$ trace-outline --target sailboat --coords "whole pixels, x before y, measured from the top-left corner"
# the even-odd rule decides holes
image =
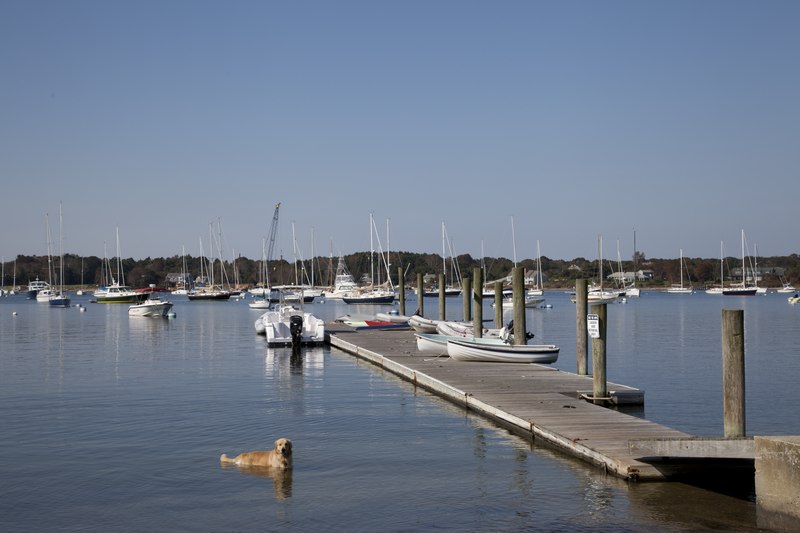
[[[602,236],[598,236],[598,262],[599,266],[598,279],[598,285],[594,287],[590,287],[587,296],[587,300],[590,304],[613,303],[617,301],[620,296],[619,291],[609,291],[603,289],[603,262],[602,255],[603,243]],[[572,298],[573,304],[577,299]]]
[[[451,244],[444,221],[441,223],[442,233],[442,271],[445,281],[445,287],[443,288],[445,296],[459,296],[462,292],[460,277],[457,270],[457,266]],[[447,247],[450,247],[450,256],[452,264],[451,272],[451,283],[447,284]],[[440,292],[440,287],[436,287],[424,291],[424,296],[438,296]],[[454,279],[458,279],[458,285],[455,285],[452,281]]]
[[[370,287],[348,295],[342,298],[343,302],[349,304],[392,304],[396,296],[393,289],[385,289],[375,286],[374,281],[374,248],[373,235],[376,233],[373,215],[374,214],[370,213],[370,240],[371,244],[370,261]],[[380,252],[381,259],[385,259],[381,248]],[[387,278],[389,278],[389,283],[391,286],[391,281],[389,277],[388,267],[387,269]],[[379,249],[381,247],[379,238],[378,240]],[[380,277],[380,264],[378,272]]]
[[[52,260],[52,243],[51,232],[49,222],[49,214],[46,213],[45,217],[46,223],[46,230],[48,253],[48,278],[47,287],[44,287],[38,290],[35,297],[37,302],[42,303],[49,303],[52,296],[56,294],[54,287],[53,276],[54,278]]]
[[[687,278],[689,282],[689,286],[684,288],[683,279],[684,264],[683,257],[683,253],[681,248],[680,250],[680,285],[673,285],[667,289],[667,292],[671,294],[691,294],[694,292],[691,285],[691,281],[688,274],[688,268],[687,271]]]
[[[119,240],[119,230],[117,226],[116,231],[117,276],[116,280],[109,272],[112,283],[107,287],[94,293],[96,303],[102,303],[106,304],[115,303],[138,303],[147,298],[148,294],[144,292],[139,292],[135,291],[125,284]]]
[[[753,286],[748,286],[746,283],[746,271],[744,247],[744,231],[742,228],[742,281],[740,284],[732,285],[727,288],[723,286],[722,295],[745,296],[755,295],[757,291],[757,288]]]
[[[636,286],[637,270],[637,259],[636,236],[636,232],[634,228],[633,235],[633,247],[634,251],[633,256],[633,278],[630,285],[625,287],[625,295],[632,297],[639,297],[641,290]]]
[[[186,286],[187,284],[187,271],[185,251],[185,246],[182,246],[182,264],[181,281],[171,293],[175,295],[187,295],[189,291]]]
[[[61,205],[60,203],[59,208],[60,238],[59,257],[59,270],[58,291],[50,296],[49,303],[51,307],[59,307],[66,308],[70,306],[70,298],[65,293],[63,288],[64,274],[63,241],[63,222]]]
[[[720,286],[708,288],[705,292],[710,295],[722,295],[724,286],[724,260],[723,256],[724,254],[723,247],[723,243],[721,240],[720,245]]]

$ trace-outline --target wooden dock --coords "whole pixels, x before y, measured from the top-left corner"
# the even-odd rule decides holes
[[[592,392],[592,378],[558,370],[547,365],[462,362],[418,352],[413,332],[400,330],[376,331],[355,331],[340,324],[325,325],[330,344],[355,356],[368,361],[448,400],[481,414],[526,438],[556,447],[569,454],[600,467],[610,473],[629,480],[667,480],[674,472],[673,467],[660,461],[643,461],[642,454],[632,455],[631,441],[667,439],[680,440],[691,438],[688,434],[612,409],[590,403],[580,398],[581,392]],[[630,387],[608,383],[608,390],[622,400],[628,395],[641,397],[644,393]]]

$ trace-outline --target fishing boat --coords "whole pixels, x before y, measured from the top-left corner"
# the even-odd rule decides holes
[[[324,321],[312,314],[298,309],[290,305],[278,305],[263,314],[256,320],[254,325],[257,333],[265,335],[267,339],[267,344],[271,346],[283,346],[290,345],[295,346],[321,344],[325,341],[325,328]]]
[[[35,280],[29,282],[27,289],[27,299],[36,299],[39,292],[43,290],[50,290],[50,285],[47,281],[41,280],[37,276]]]
[[[358,287],[353,277],[348,270],[345,264],[343,257],[339,256],[338,262],[333,285],[332,290],[323,292],[323,297],[326,299],[340,299],[353,293],[358,289]]]
[[[132,305],[128,309],[129,316],[160,317],[165,317],[173,307],[172,303],[168,301],[162,300],[157,296],[152,293],[150,293],[148,298],[142,302]]]
[[[549,364],[557,361],[560,348],[556,345],[530,345],[526,344],[520,345],[509,344],[495,339],[471,338],[451,339],[447,341],[447,351],[450,358],[459,361],[482,362],[529,363],[536,363]]]

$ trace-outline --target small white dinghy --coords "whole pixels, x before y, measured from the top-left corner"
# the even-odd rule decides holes
[[[163,300],[151,293],[147,299],[140,303],[129,306],[128,312],[129,316],[162,317],[166,316],[173,306],[171,302]]]
[[[556,362],[560,349],[557,345],[518,345],[508,344],[498,339],[465,338],[461,339],[451,339],[447,341],[447,352],[451,359],[462,361],[502,362],[525,363],[541,363],[545,364]]]

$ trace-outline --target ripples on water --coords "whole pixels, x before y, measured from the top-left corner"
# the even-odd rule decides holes
[[[286,349],[270,350],[252,328],[257,313],[241,302],[190,302],[176,298],[175,320],[128,317],[125,306],[87,304],[87,310],[54,309],[16,297],[0,300],[0,466],[0,529],[7,531],[220,531],[319,530],[375,531],[444,530],[467,531],[682,531],[757,528],[754,504],[680,484],[628,484],[551,450],[539,448],[351,356],[324,348],[309,349],[296,359]],[[648,295],[638,301],[609,307],[609,378],[647,390],[646,417],[697,434],[721,435],[719,299],[699,296]],[[800,313],[775,296],[744,300],[747,350],[748,433],[800,433],[800,423],[789,399],[798,370],[790,332],[796,331]],[[563,294],[547,294],[554,308],[530,311],[528,328],[541,340],[562,345],[559,368],[574,371],[574,308]],[[220,467],[219,454],[268,448],[277,437],[289,436],[295,444],[295,467],[287,477]],[[341,304],[315,304],[314,311],[328,319],[352,311]],[[460,313],[460,300],[451,298],[450,311]]]

